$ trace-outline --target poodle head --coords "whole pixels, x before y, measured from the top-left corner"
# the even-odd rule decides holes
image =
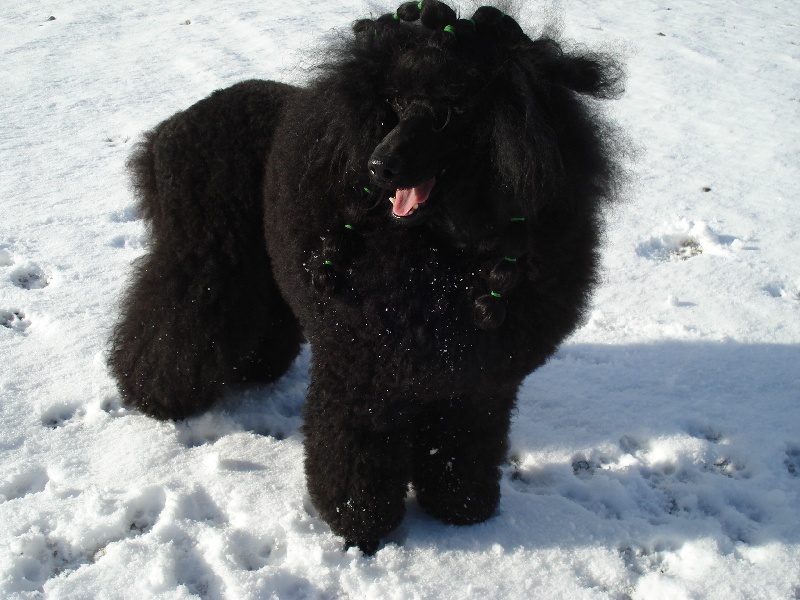
[[[610,97],[619,92],[620,72],[613,61],[595,54],[569,54],[551,38],[530,39],[512,17],[493,7],[481,7],[469,18],[459,18],[451,8],[436,0],[403,3],[395,13],[358,21],[353,26],[354,36],[344,44],[335,60],[324,66],[317,90],[331,112],[320,152],[361,190],[366,185],[392,202],[382,205],[395,222],[407,225],[422,223],[432,218],[448,221],[452,230],[468,231],[468,222],[478,224],[529,215],[558,198],[564,201],[571,173],[595,183],[600,195],[610,176],[610,162],[604,162],[601,130],[581,96]]]

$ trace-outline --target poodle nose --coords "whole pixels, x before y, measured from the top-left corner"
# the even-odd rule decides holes
[[[392,184],[398,177],[402,168],[402,163],[399,158],[390,156],[386,157],[373,155],[370,159],[368,165],[370,174],[374,182],[380,184]]]

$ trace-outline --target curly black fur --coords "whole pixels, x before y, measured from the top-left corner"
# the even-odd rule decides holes
[[[592,99],[616,96],[621,73],[613,62],[597,55],[568,53],[552,38],[530,39],[512,18],[486,6],[466,20],[435,0],[402,4],[397,13],[354,23],[353,36],[340,44],[307,89],[253,80],[217,92],[150,131],[130,161],[142,214],[151,227],[152,246],[138,264],[113,337],[109,363],[125,402],[159,418],[182,418],[207,408],[229,383],[250,379],[275,380],[290,366],[305,335],[312,347],[311,383],[304,411],[307,482],[313,503],[334,531],[369,554],[401,520],[409,481],[422,508],[446,522],[464,524],[488,519],[499,501],[499,466],[505,458],[510,417],[519,385],[581,321],[596,279],[602,207],[613,199],[618,178],[607,127],[597,118]]]

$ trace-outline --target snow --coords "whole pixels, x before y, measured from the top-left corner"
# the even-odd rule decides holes
[[[357,17],[394,10],[394,4],[355,1],[261,2],[57,2],[47,6],[11,0],[0,6],[0,508],[0,598],[423,598],[800,599],[800,253],[796,190],[800,181],[800,6],[793,0],[710,2],[553,0],[525,8],[531,30],[562,29],[564,38],[624,55],[628,68],[627,94],[604,108],[622,126],[633,145],[627,198],[610,213],[602,283],[589,321],[521,388],[498,514],[486,523],[464,528],[445,526],[428,517],[410,497],[407,518],[372,559],[342,545],[312,508],[303,484],[300,412],[308,382],[307,350],[284,379],[272,386],[237,391],[204,417],[164,424],[124,409],[104,365],[105,345],[131,261],[145,251],[147,240],[124,175],[124,161],[143,130],[219,88],[253,76],[302,83],[320,45]]]

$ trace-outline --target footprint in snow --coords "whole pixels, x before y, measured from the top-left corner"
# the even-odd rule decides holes
[[[0,267],[6,266],[10,266],[14,264],[13,256],[9,250],[3,247],[4,248],[0,248]]]
[[[594,475],[596,471],[609,467],[613,461],[606,456],[599,454],[588,457],[580,453],[574,457],[571,463],[573,474],[580,479],[589,479]]]
[[[16,286],[27,290],[42,289],[48,286],[50,282],[48,276],[42,268],[35,264],[30,264],[13,270],[10,276],[12,283]]]
[[[597,469],[602,466],[598,462],[587,459],[583,457],[576,457],[571,464],[572,469],[575,476],[581,479],[588,479],[592,477]]]
[[[83,411],[77,405],[65,404],[60,404],[49,408],[44,411],[41,416],[41,422],[43,426],[52,429],[57,429],[64,426],[77,416],[81,416]]]
[[[678,549],[670,544],[660,542],[653,546],[647,546],[635,543],[619,548],[619,554],[624,563],[629,571],[636,575],[641,576],[657,572],[663,574],[667,569],[665,564],[666,558],[666,554],[673,552]]]
[[[792,300],[796,301],[800,300],[800,285],[792,290],[793,286],[787,284],[783,282],[771,282],[764,286],[764,291],[773,298],[782,298],[788,300]]]
[[[507,468],[506,475],[515,485],[516,489],[523,490],[531,483],[530,479],[523,467],[521,458],[516,454],[512,454],[504,466]]]
[[[119,235],[114,237],[109,241],[109,245],[114,248],[123,249],[128,248],[137,250],[147,246],[147,237],[143,234],[129,234],[125,235]]]
[[[716,473],[735,479],[747,479],[751,478],[751,473],[744,461],[736,458],[731,451],[725,452],[721,451],[727,446],[728,441],[726,435],[720,430],[708,424],[699,422],[689,422],[686,427],[686,432],[693,438],[704,440],[713,446],[703,467],[704,471]]]
[[[145,534],[151,530],[158,520],[166,505],[166,493],[163,488],[153,486],[143,490],[133,498],[127,501],[124,508],[125,514],[125,522],[128,526],[129,537]]]
[[[27,319],[24,312],[20,309],[0,309],[0,326],[19,332],[23,332],[31,325],[31,321]]]
[[[646,452],[649,448],[648,442],[637,437],[629,435],[623,435],[619,441],[619,445],[623,452],[629,455],[636,455],[641,452]]]
[[[716,444],[722,443],[725,439],[724,434],[720,431],[705,423],[697,422],[691,422],[686,425],[686,432],[692,437],[699,439],[703,439],[709,442]]]
[[[13,476],[0,484],[0,503],[13,500],[44,491],[49,479],[46,470],[40,467],[37,467]]]
[[[797,444],[791,445],[786,450],[784,463],[789,474],[795,477],[800,477],[800,444]]]
[[[738,248],[743,245],[740,239],[729,236],[719,235],[706,223],[702,221],[691,221],[687,219],[680,219],[670,225],[666,225],[657,233],[637,246],[636,251],[639,256],[656,261],[683,261],[704,254],[722,256],[730,255],[731,248]]]
[[[158,520],[166,505],[166,494],[162,488],[153,487],[141,490],[122,502],[121,506],[115,501],[113,514],[103,515],[105,524],[97,529],[92,535],[76,539],[65,538],[43,525],[32,526],[29,530],[15,536],[10,541],[12,551],[9,555],[8,579],[13,589],[42,589],[46,583],[64,573],[72,572],[86,565],[98,562],[107,553],[107,549],[111,544],[140,536],[149,532]],[[27,487],[30,494],[47,485],[46,474],[40,469],[28,475],[28,483],[21,477],[22,485],[16,487],[21,491]]]
[[[108,147],[115,147],[120,146],[126,144],[130,140],[129,136],[122,134],[117,134],[115,135],[109,135],[105,137],[104,141]]]
[[[240,568],[249,572],[257,571],[267,566],[275,561],[275,553],[277,545],[275,541],[261,536],[256,536],[240,529],[229,534],[224,541],[227,547],[227,554],[236,564]]]
[[[751,475],[750,471],[744,463],[728,455],[722,455],[715,458],[711,463],[710,470],[733,479],[749,479]]]
[[[120,396],[116,395],[109,395],[103,399],[100,405],[101,410],[110,416],[116,418],[128,414],[128,409],[121,404]]]
[[[109,218],[111,222],[118,223],[123,223],[134,222],[140,218],[137,207],[132,204],[112,213]]]
[[[7,570],[11,585],[17,589],[42,589],[47,582],[73,567],[77,567],[83,561],[78,552],[70,543],[47,530],[43,531],[40,527],[34,526],[28,531],[12,539],[13,553],[9,560],[11,568]]]
[[[176,424],[177,441],[187,448],[192,448],[207,445],[212,445],[223,437],[239,430],[238,426],[227,416],[215,412],[211,412],[200,416],[191,418]]]

